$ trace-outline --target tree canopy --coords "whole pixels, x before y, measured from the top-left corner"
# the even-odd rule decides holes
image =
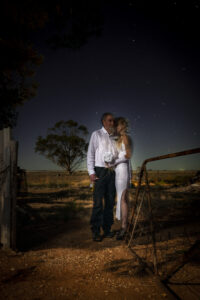
[[[71,174],[76,170],[77,170],[85,157],[87,152],[88,147],[88,143],[86,142],[86,138],[88,134],[88,131],[85,125],[80,125],[76,122],[72,120],[66,121],[60,121],[55,124],[54,127],[48,129],[47,136],[43,138],[42,135],[38,137],[36,142],[35,151],[36,152],[45,156],[45,157],[64,169],[68,171],[69,174]]]
[[[102,19],[100,15],[100,0],[95,1],[89,0],[85,1],[77,0],[72,1],[58,0],[47,1],[31,0],[22,0],[18,1],[12,0],[3,0],[1,3],[0,18],[0,99],[1,103],[0,118],[0,129],[9,126],[13,127],[16,123],[17,116],[16,107],[25,103],[26,101],[35,96],[38,84],[34,79],[34,75],[37,68],[43,61],[43,56],[39,54],[34,44],[33,34],[39,34],[45,27],[48,34],[46,37],[49,47],[54,48],[65,47],[75,49],[79,48],[88,41],[89,37],[93,35],[99,35],[101,31]]]

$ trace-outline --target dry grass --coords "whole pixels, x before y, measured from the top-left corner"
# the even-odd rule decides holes
[[[171,299],[167,292],[158,285],[154,277],[149,275],[144,268],[130,252],[124,243],[115,239],[105,239],[100,243],[92,243],[89,221],[92,205],[92,191],[89,187],[89,179],[87,173],[79,173],[69,177],[66,173],[52,172],[27,172],[28,191],[22,188],[18,198],[18,223],[17,238],[18,248],[22,253],[11,253],[0,251],[0,293],[3,299],[28,299],[32,300],[41,299],[47,300],[66,299],[152,299]],[[152,173],[151,184],[153,212],[158,226],[157,241],[159,272],[165,274],[176,260],[178,255],[182,254],[188,244],[193,243],[195,235],[199,229],[199,221],[194,227],[192,222],[188,228],[189,242],[176,235],[177,231],[173,227],[179,221],[187,225],[186,220],[200,220],[198,208],[199,194],[171,191],[163,181],[167,178],[171,180],[176,177],[177,173],[162,175],[160,179]],[[193,261],[193,265],[188,265],[173,278],[174,282],[180,283],[192,279],[192,283],[199,279],[199,269]],[[134,248],[138,255],[146,259],[148,263],[152,265],[152,246],[145,244],[146,238],[144,234],[134,240]],[[192,286],[188,292],[180,285],[176,285],[176,293],[183,299],[193,299],[194,289],[200,287]],[[130,206],[134,205],[135,187],[131,187],[130,192]],[[115,221],[113,229],[117,230],[120,226],[120,222]],[[132,182],[136,185],[135,177]],[[169,236],[170,230],[174,235]],[[187,175],[181,173],[182,178]],[[165,239],[166,233],[169,240]]]

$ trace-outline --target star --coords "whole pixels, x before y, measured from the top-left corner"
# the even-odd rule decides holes
[[[186,67],[182,67],[181,70],[182,72],[183,70],[183,72],[187,70]]]

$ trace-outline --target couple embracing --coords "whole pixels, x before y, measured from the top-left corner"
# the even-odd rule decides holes
[[[91,182],[94,186],[93,199],[93,207],[90,221],[92,233],[92,237],[94,241],[102,241],[101,229],[103,229],[103,237],[108,237],[112,238],[115,234],[110,230],[113,223],[113,210],[115,203],[115,196],[117,196],[116,211],[116,218],[121,221],[121,228],[116,237],[119,240],[123,239],[126,232],[128,220],[128,190],[131,178],[131,165],[132,143],[131,139],[127,132],[128,130],[128,122],[124,117],[114,118],[113,114],[108,112],[103,114],[101,120],[102,128],[93,132],[90,139],[87,156],[87,167]]]

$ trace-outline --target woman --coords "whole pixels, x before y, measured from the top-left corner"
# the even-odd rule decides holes
[[[122,117],[119,117],[114,120],[114,124],[117,137],[116,144],[118,152],[118,158],[115,163],[115,181],[117,196],[116,214],[116,218],[121,221],[121,228],[116,237],[116,239],[121,240],[125,237],[127,227],[128,219],[128,190],[131,179],[131,164],[132,146],[132,142],[130,137],[127,132],[128,132],[128,123],[126,119]]]

